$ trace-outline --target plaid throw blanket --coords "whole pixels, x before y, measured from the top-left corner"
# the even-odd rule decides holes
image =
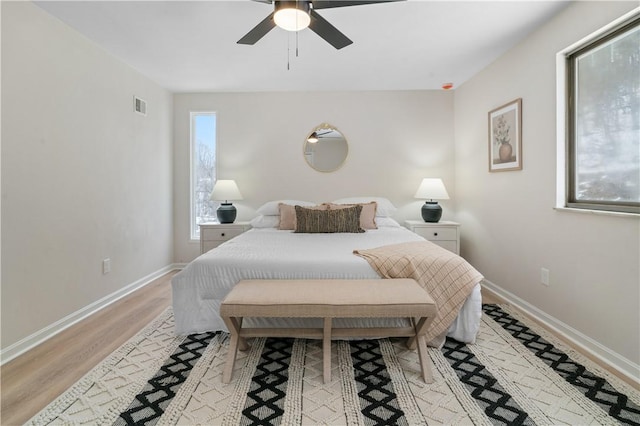
[[[376,272],[383,278],[411,278],[416,280],[433,298],[438,308],[437,315],[427,333],[426,340],[430,346],[440,347],[448,329],[457,316],[459,311],[474,287],[483,277],[479,272],[459,256],[429,241],[418,241],[389,245],[371,249],[361,250],[354,250],[354,254],[365,258]]]

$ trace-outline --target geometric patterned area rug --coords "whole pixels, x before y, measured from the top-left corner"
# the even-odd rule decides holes
[[[221,383],[229,339],[226,333],[216,332],[184,336],[174,336],[173,316],[170,308],[33,418],[27,424],[172,425],[306,425],[317,424],[340,425],[459,425],[559,425],[640,424],[640,393],[600,368],[509,308],[501,305],[483,305],[484,314],[476,344],[466,345],[449,338],[441,349],[428,348],[433,365],[434,384],[426,384],[422,381],[417,353],[406,348],[404,339],[336,341],[332,345],[332,374],[330,383],[323,384],[321,342],[316,340],[271,338],[252,339],[249,351],[238,353],[231,384]]]

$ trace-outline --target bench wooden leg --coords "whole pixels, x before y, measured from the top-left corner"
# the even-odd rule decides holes
[[[331,338],[332,318],[324,318],[323,343],[323,383],[329,383],[331,379]]]
[[[415,350],[417,348],[416,343],[417,343],[416,336],[415,334],[407,339],[406,344],[407,348],[411,350]],[[417,325],[420,319],[421,318],[410,318],[413,326],[416,331],[417,331]]]
[[[430,325],[434,318],[435,317],[423,317],[418,320],[415,326],[416,335],[410,338],[407,343],[408,347],[410,343],[415,345],[417,343],[418,354],[420,362],[423,379],[426,383],[433,383],[433,378],[430,359],[428,353],[425,336],[426,331]]]
[[[407,348],[411,350],[415,350],[417,346],[417,336],[421,334],[426,334],[427,329],[432,323],[435,316],[430,317],[422,317],[411,318],[412,323],[415,330],[415,334],[407,339],[406,344]]]
[[[242,337],[239,337],[238,342],[238,350],[243,351],[243,352],[249,350],[251,347],[248,343],[246,338]]]
[[[229,383],[231,379],[235,362],[239,341],[242,341],[241,345],[248,346],[240,336],[240,332],[242,319],[238,319],[233,317],[227,317],[223,319],[231,334],[231,338],[228,350],[226,364],[223,372],[222,383]]]
[[[433,376],[431,368],[431,364],[430,359],[428,355],[426,343],[424,335],[422,335],[417,337],[418,354],[420,362],[423,379],[427,384],[433,383]]]

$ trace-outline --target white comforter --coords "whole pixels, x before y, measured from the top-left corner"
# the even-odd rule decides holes
[[[184,334],[216,330],[227,330],[219,314],[220,303],[235,284],[244,279],[329,279],[344,278],[349,279],[380,278],[366,260],[353,254],[353,249],[367,249],[395,243],[425,240],[416,234],[404,228],[396,227],[383,227],[360,234],[302,234],[270,228],[252,229],[195,259],[172,279],[173,305],[177,334]],[[448,335],[464,342],[473,343],[478,330],[481,314],[481,304],[480,287],[478,283],[462,309],[456,321],[450,329]],[[287,326],[321,326],[319,321],[287,319]],[[405,320],[371,319],[364,326],[401,323]],[[259,320],[255,319],[253,326],[271,325],[281,319]],[[335,322],[335,327],[348,326],[352,320],[344,320]]]

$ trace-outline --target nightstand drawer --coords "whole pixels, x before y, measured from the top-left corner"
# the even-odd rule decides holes
[[[416,220],[407,220],[405,223],[406,227],[415,233],[432,242],[446,249],[459,255],[460,247],[460,241],[459,224],[451,221],[442,221],[434,223],[427,222]]]
[[[448,240],[444,241],[438,240],[429,240],[433,243],[454,253],[458,253],[459,252],[456,240]]]
[[[241,228],[233,227],[235,228],[228,228],[202,229],[201,232],[202,232],[201,239],[204,241],[214,241],[223,242],[235,237],[243,233],[245,229]]]
[[[207,223],[201,224],[199,225],[200,231],[200,243],[201,253],[205,253],[212,249],[229,240],[240,235],[251,227],[248,222],[236,222],[231,224]]]
[[[429,240],[433,241],[442,240],[451,240],[455,241],[457,238],[457,229],[454,227],[448,227],[428,228],[415,228],[414,231],[418,234]]]

